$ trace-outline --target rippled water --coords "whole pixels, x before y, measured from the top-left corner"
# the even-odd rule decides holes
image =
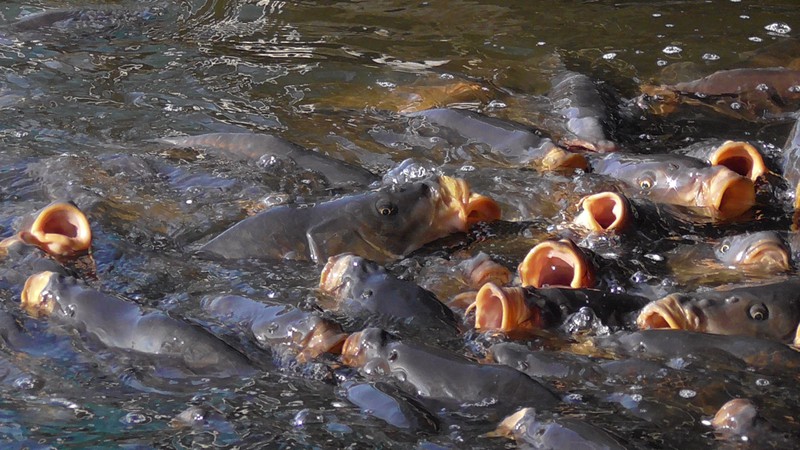
[[[795,1],[618,2],[600,1],[413,1],[294,2],[262,0],[102,1],[9,0],[0,4],[0,22],[7,25],[31,13],[60,8],[112,8],[93,18],[31,29],[0,27],[0,231],[11,236],[20,218],[57,198],[72,198],[87,212],[95,234],[96,286],[142,304],[182,315],[224,333],[198,309],[203,295],[233,293],[310,308],[316,302],[319,267],[293,262],[218,263],[185,257],[196,245],[243,217],[260,202],[313,201],[331,196],[314,176],[289,176],[195,152],[166,149],[152,140],[166,136],[235,131],[271,133],[380,173],[408,157],[422,156],[447,171],[468,178],[477,191],[497,195],[525,181],[523,174],[491,170],[492,164],[421,139],[383,103],[405,87],[471,80],[486,89],[463,105],[516,117],[525,116],[524,99],[548,91],[554,53],[574,69],[606,82],[624,97],[636,96],[640,82],[677,82],[752,63],[754,53],[797,36],[800,14]],[[20,319],[36,341],[22,352],[0,351],[0,442],[13,448],[56,447],[293,447],[499,448],[514,445],[509,441],[481,436],[494,427],[480,418],[445,413],[439,433],[417,434],[393,428],[346,401],[342,385],[356,373],[339,368],[334,360],[304,365],[274,360],[272,355],[228,334],[258,360],[264,374],[234,385],[213,381],[163,387],[147,376],[135,357],[106,350],[49,330],[46,322],[27,318],[16,305],[26,275],[6,270],[1,292],[5,309]],[[567,413],[583,414],[643,446],[714,447],[710,429],[701,424],[725,399],[704,397],[703,386],[671,386],[669,407],[617,408],[582,394],[591,408],[565,407]],[[648,125],[624,139],[645,152],[707,137],[741,138],[781,147],[790,123],[752,124],[706,119]],[[525,200],[502,199],[506,221],[538,217],[546,224],[557,221],[568,200],[561,178],[542,175]],[[773,417],[792,421],[798,410],[795,376],[776,376],[773,384],[757,373],[723,373],[717,379],[737,392],[775,399]],[[486,240],[468,250],[484,249],[512,268],[539,237],[535,231],[510,240]],[[426,273],[419,268],[467,244],[464,236],[456,236],[392,267],[409,278]],[[206,427],[174,428],[169,421],[193,404],[216,408],[223,416]],[[783,212],[762,204],[761,219],[738,227],[789,227]],[[621,405],[636,403],[636,386],[620,388]]]

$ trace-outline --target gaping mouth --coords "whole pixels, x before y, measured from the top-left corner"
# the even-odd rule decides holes
[[[740,260],[740,265],[749,265],[761,268],[779,269],[785,271],[790,269],[790,258],[789,251],[783,246],[774,242],[763,242],[749,249],[745,255]]]
[[[538,308],[529,306],[526,301],[523,289],[517,287],[511,288],[501,288],[493,283],[487,283],[479,290],[475,300],[467,309],[467,313],[475,310],[475,328],[479,330],[499,330],[504,332],[536,329],[541,327],[541,320]]]
[[[580,201],[579,204],[582,209],[572,222],[592,231],[603,232],[614,230],[620,230],[626,227],[630,221],[631,214],[629,205],[626,199],[617,193],[611,192],[604,192],[583,197]]]
[[[466,231],[473,225],[479,222],[489,222],[500,219],[501,213],[500,206],[491,198],[471,192],[468,184],[464,179],[442,176],[439,179],[440,189],[440,198],[443,205],[437,218],[437,223],[448,224],[457,231]]]
[[[725,141],[709,158],[711,165],[721,165],[727,167],[738,174],[755,182],[758,178],[766,173],[767,169],[762,157],[755,147],[745,142],[731,141]]]
[[[554,287],[587,288],[594,286],[594,274],[590,263],[583,252],[573,243],[567,239],[559,241],[545,241],[532,248],[517,269],[523,286],[532,286],[538,288],[549,286]]]
[[[42,209],[30,227],[20,231],[19,235],[21,240],[27,244],[37,246],[52,256],[68,257],[80,255],[88,251],[91,246],[92,233],[89,223],[85,215],[71,203],[63,202],[55,202]]]
[[[323,319],[315,326],[313,330],[301,344],[302,351],[298,354],[298,361],[304,362],[315,358],[324,353],[340,353],[346,340],[347,336],[337,324]]]
[[[321,272],[319,285],[319,289],[331,295],[335,295],[342,285],[344,276],[348,268],[356,256],[350,253],[346,253],[329,257],[327,262]]]
[[[51,296],[45,294],[45,290],[52,278],[58,274],[46,271],[30,276],[25,283],[21,295],[21,308],[34,318],[47,317],[50,315],[55,307],[55,299]]]
[[[721,168],[715,176],[714,174],[706,186],[707,204],[697,206],[705,206],[711,208],[715,216],[723,220],[735,218],[743,214],[754,206],[755,202],[755,188],[752,181],[724,167],[716,166]]]
[[[681,330],[701,331],[700,319],[693,311],[683,307],[679,299],[675,294],[671,295],[650,303],[643,308],[637,319],[637,324],[640,329],[648,329],[661,328]]]
[[[711,422],[712,427],[717,431],[723,433],[728,433],[739,434],[743,431],[751,427],[757,418],[757,410],[750,400],[742,398],[738,398],[729,401],[722,406],[715,415]]]
[[[586,170],[588,167],[588,163],[586,159],[583,155],[566,150],[559,147],[554,147],[542,159],[540,165],[543,170],[576,169]]]
[[[346,365],[352,367],[359,367],[363,365],[364,361],[364,356],[361,348],[362,332],[357,332],[348,336],[344,341],[341,354],[341,361]]]

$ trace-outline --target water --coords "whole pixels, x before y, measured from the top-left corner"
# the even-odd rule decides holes
[[[495,170],[470,145],[454,150],[385,110],[411,86],[443,86],[464,79],[486,87],[462,105],[501,111],[515,106],[512,100],[547,92],[555,52],[575,69],[610,84],[624,97],[635,96],[639,83],[681,81],[746,64],[755,52],[796,37],[800,16],[795,1],[733,2],[486,1],[430,2],[419,1],[297,2],[262,0],[102,1],[10,0],[0,4],[0,22],[9,23],[35,12],[60,8],[113,9],[57,25],[0,31],[0,230],[8,237],[21,217],[58,198],[72,198],[87,211],[95,233],[98,288],[216,327],[200,314],[199,301],[205,295],[227,292],[304,307],[315,303],[319,267],[288,262],[220,263],[185,257],[195,245],[266,204],[324,199],[331,194],[311,174],[289,176],[277,165],[251,166],[193,152],[166,151],[152,140],[166,136],[243,131],[271,133],[382,174],[407,157],[420,157],[470,180],[477,189],[511,185],[520,190],[525,176]],[[149,377],[136,358],[83,343],[25,316],[17,306],[20,284],[5,283],[1,292],[7,310],[21,319],[37,343],[22,352],[0,351],[0,442],[7,446],[77,448],[197,446],[356,448],[458,447],[505,448],[509,441],[481,436],[495,424],[446,412],[439,433],[417,434],[393,428],[345,400],[339,382],[356,376],[330,363],[304,366],[288,363],[242,343],[262,363],[263,374],[234,384],[198,381],[195,385],[163,386]],[[591,419],[642,445],[714,447],[709,428],[700,424],[722,403],[704,398],[701,386],[667,386],[664,391],[690,405],[648,415],[641,394],[624,394],[621,407],[590,391],[562,393],[585,405]],[[512,268],[549,225],[558,221],[572,197],[558,190],[566,181],[547,175],[528,191],[533,201],[503,198],[505,220],[540,217],[545,225],[509,241],[482,236],[479,247]],[[788,125],[759,126],[708,120],[682,123],[688,141],[707,136],[758,140],[781,147]],[[718,380],[749,384],[746,393],[760,393],[763,407],[795,416],[797,391],[786,380],[767,382],[756,374],[718,373]],[[627,138],[643,151],[658,149],[673,130],[666,124]],[[220,414],[193,426],[174,427],[169,421],[194,405]],[[448,244],[414,256],[420,266],[447,253]],[[763,227],[786,221],[768,208]],[[684,426],[679,433],[667,432],[661,425]],[[463,246],[465,238],[456,236],[449,244]]]

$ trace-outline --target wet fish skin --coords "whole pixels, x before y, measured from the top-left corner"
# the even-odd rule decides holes
[[[233,295],[205,298],[201,303],[202,309],[208,314],[237,331],[252,337],[259,347],[278,353],[284,353],[296,356],[303,362],[330,351],[338,353],[338,349],[345,337],[339,325],[322,318],[320,315],[298,309],[285,304],[273,304],[261,302],[249,298]]]
[[[537,167],[547,170],[562,168],[586,168],[585,158],[581,155],[565,151],[556,145],[551,139],[541,136],[521,125],[490,117],[468,110],[439,108],[406,114],[410,117],[418,117],[423,118],[435,126],[444,128],[470,141],[486,144],[492,152],[511,164]]]
[[[319,152],[307,149],[282,138],[266,134],[244,133],[212,133],[194,136],[161,138],[160,141],[180,148],[193,148],[206,150],[232,160],[239,160],[262,164],[266,162],[265,158],[273,157],[281,159],[288,159],[295,167],[314,171],[324,176],[332,186],[368,186],[379,179],[376,175],[362,168],[325,155]]]
[[[611,119],[606,107],[606,103],[602,97],[595,82],[589,76],[573,71],[565,70],[557,73],[551,80],[551,89],[548,95],[552,102],[556,113],[560,114],[566,120],[565,127],[567,134],[560,139],[559,143],[568,147],[578,147],[592,151],[605,152],[617,151],[617,145],[610,136]]]
[[[497,410],[507,410],[521,404],[544,409],[553,408],[560,400],[556,395],[533,379],[507,366],[477,363],[442,349],[429,347],[414,343],[397,340],[381,329],[368,328],[347,338],[343,350],[342,361],[352,367],[357,367],[368,374],[389,376],[396,379],[413,393],[421,398],[440,401],[452,405],[480,405],[482,411]]]
[[[586,421],[573,418],[547,418],[546,414],[541,414],[534,408],[524,408],[502,420],[498,427],[497,434],[513,437],[519,448],[528,449],[574,449],[597,450],[620,450],[629,448],[624,439]]]
[[[789,189],[788,193],[791,200],[793,208],[797,211],[800,207],[800,177],[800,118],[798,118],[788,136],[783,148],[783,159],[782,163],[783,173],[783,177],[787,182]]]
[[[757,232],[748,232],[726,237],[714,246],[714,255],[720,262],[729,266],[744,267],[752,266],[755,270],[785,271],[789,270],[792,264],[791,251],[782,234],[775,231],[761,231]]]
[[[182,363],[196,375],[227,378],[252,375],[255,370],[246,357],[200,327],[172,317],[160,311],[142,308],[135,304],[90,288],[73,278],[67,278],[54,273],[44,272],[29,277],[22,294],[22,308],[35,317],[46,317],[49,321],[90,335],[108,347],[134,351]]]
[[[457,319],[451,310],[437,299],[433,293],[412,282],[398,279],[377,263],[351,254],[342,254],[329,258],[320,278],[320,289],[334,297],[336,303],[332,309],[352,317],[367,316],[367,321],[373,325],[381,325],[381,318],[397,319],[415,328],[448,331],[454,334],[457,332]],[[371,323],[377,319],[379,323]]]
[[[407,184],[386,186],[374,191],[343,197],[304,208],[285,206],[275,207],[239,222],[203,246],[198,252],[203,255],[225,259],[277,259],[286,258],[308,260],[321,264],[330,256],[347,252],[382,263],[387,262],[407,254],[429,242],[459,231],[466,231],[472,220],[499,218],[499,208],[490,199],[472,194],[457,181],[446,176]],[[452,184],[459,184],[461,191],[453,195]]]
[[[367,383],[349,382],[344,385],[347,400],[359,407],[367,414],[374,416],[397,428],[416,433],[435,433],[441,428],[436,417],[421,404],[418,400],[393,386],[384,382]]]
[[[771,339],[786,343],[794,343],[800,320],[800,280],[791,279],[781,282],[756,286],[747,286],[723,290],[712,290],[689,294],[671,294],[646,306],[637,319],[640,328],[671,328],[726,335],[737,335]]]

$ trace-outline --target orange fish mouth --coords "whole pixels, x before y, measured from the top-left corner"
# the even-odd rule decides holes
[[[32,317],[37,318],[49,317],[52,313],[56,304],[55,298],[51,295],[49,295],[46,289],[53,277],[57,276],[57,273],[45,271],[31,276],[25,282],[21,295],[21,308]]]
[[[364,365],[366,357],[365,356],[361,344],[363,332],[357,332],[349,335],[343,342],[341,353],[341,360],[343,364],[352,367],[359,367]]]
[[[763,242],[750,249],[740,261],[741,265],[757,266],[759,268],[764,268],[777,269],[785,271],[790,270],[790,256],[788,250],[783,246],[774,242]]]
[[[631,215],[629,203],[624,197],[619,194],[612,192],[603,192],[583,197],[579,202],[580,212],[572,222],[577,225],[581,226],[591,231],[600,232],[605,232],[624,229],[631,222]]]
[[[738,434],[744,429],[748,428],[753,424],[757,417],[757,410],[750,400],[741,398],[737,398],[729,401],[720,408],[711,421],[711,425],[716,431],[724,433],[728,432]]]
[[[578,153],[572,152],[556,146],[554,146],[542,159],[540,163],[541,169],[551,171],[563,169],[579,169],[586,170],[588,167],[588,162],[584,156]]]
[[[504,285],[510,282],[512,275],[508,268],[499,264],[494,261],[485,253],[479,253],[476,257],[459,264],[463,275],[471,288],[478,289],[488,282],[493,282],[499,285]]]
[[[471,192],[468,183],[463,179],[445,176],[440,176],[439,181],[440,188],[439,197],[442,207],[436,210],[440,212],[434,223],[460,231],[464,232],[478,222],[491,222],[499,219],[501,215],[501,208],[492,198]]]
[[[715,216],[723,220],[735,218],[743,214],[752,208],[755,204],[755,188],[753,183],[750,179],[743,177],[727,168],[721,166],[721,170],[717,173],[703,186],[707,201],[704,205],[697,205],[711,208]]]
[[[742,176],[749,179],[754,182],[760,177],[767,173],[767,169],[762,156],[755,147],[748,143],[736,141],[726,141],[716,150],[712,154],[709,158],[711,165],[721,165],[727,167]]]
[[[31,225],[20,231],[19,239],[29,245],[36,246],[54,257],[72,257],[87,253],[91,246],[92,235],[90,225],[85,215],[75,206],[71,203],[65,202],[54,202],[41,210]]]
[[[536,329],[541,328],[541,318],[538,308],[529,306],[525,299],[524,289],[518,287],[506,288],[501,288],[491,282],[486,284],[478,291],[475,301],[468,307],[466,312],[475,311],[475,330],[497,330],[505,332]]]
[[[309,335],[300,343],[302,350],[298,355],[297,359],[301,362],[306,362],[315,358],[324,353],[331,353],[336,354],[342,352],[348,335],[342,332],[341,328],[336,324],[322,318]]]
[[[683,307],[676,294],[671,295],[650,303],[644,307],[637,318],[637,326],[641,329],[673,329],[678,330],[701,331],[701,322],[699,316],[689,309]]]
[[[350,252],[329,257],[327,262],[321,272],[319,285],[319,289],[327,293],[334,295],[342,287],[344,275],[356,256]]]
[[[590,263],[585,255],[575,244],[568,240],[559,241],[544,241],[532,248],[517,269],[523,286],[532,286],[538,288],[547,286],[552,287],[586,288],[594,286],[594,273]]]

